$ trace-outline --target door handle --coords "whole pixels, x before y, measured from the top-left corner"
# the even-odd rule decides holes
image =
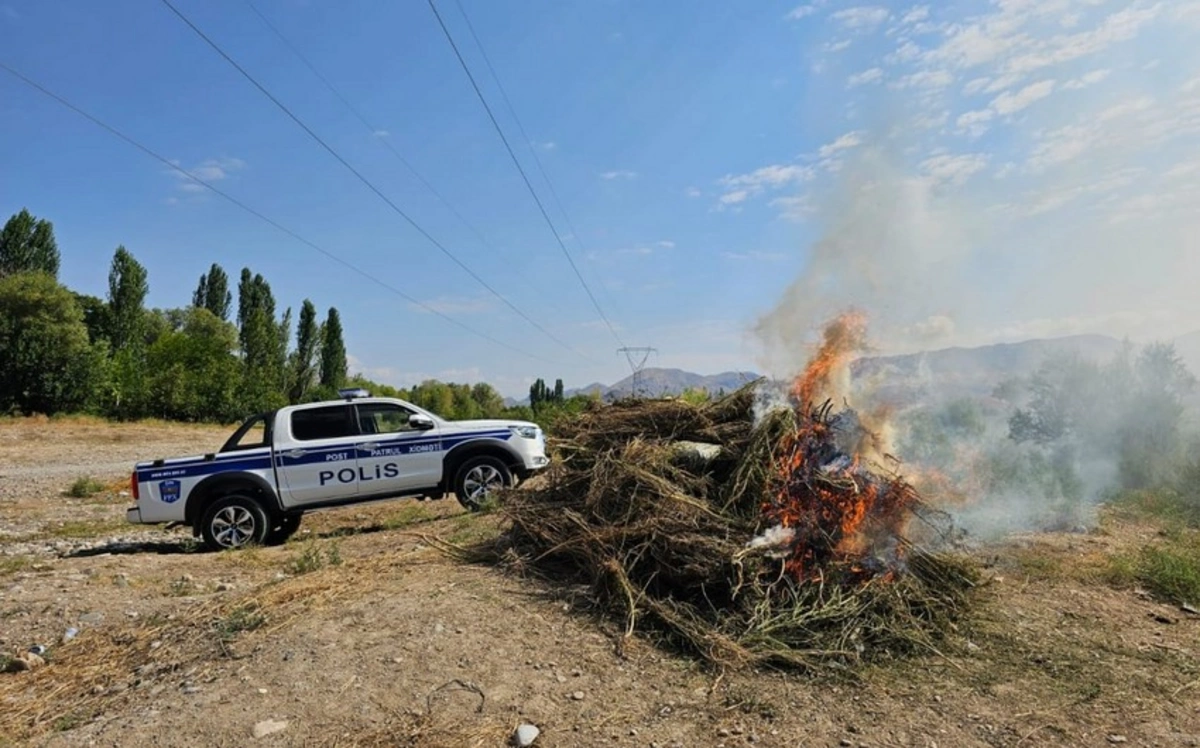
[[[359,449],[369,451],[375,450],[379,448],[379,444],[374,442],[367,442],[359,445]]]
[[[294,449],[284,454],[288,457],[293,458],[298,458],[303,456],[307,454],[307,450],[301,449]]]

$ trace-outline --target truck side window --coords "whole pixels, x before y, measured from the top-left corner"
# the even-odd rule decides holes
[[[291,429],[294,439],[305,441],[353,436],[357,433],[352,422],[349,406],[339,405],[335,406],[296,410],[291,415]]]
[[[362,434],[381,434],[405,432],[416,430],[409,423],[409,419],[414,412],[395,404],[379,403],[357,405]]]

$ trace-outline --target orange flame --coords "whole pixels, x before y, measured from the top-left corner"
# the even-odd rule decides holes
[[[842,314],[825,326],[823,340],[816,353],[805,369],[794,381],[791,392],[801,408],[808,407],[816,401],[817,397],[829,389],[833,375],[846,364],[854,353],[864,350],[866,341],[866,315],[860,312],[852,311]]]
[[[865,349],[866,315],[851,311],[828,323],[823,332],[823,341],[803,372],[794,381],[790,391],[799,415],[798,428],[778,445],[774,489],[763,509],[766,518],[794,531],[791,548],[784,566],[786,571],[801,581],[821,581],[836,567],[854,579],[876,577],[891,578],[901,557],[900,537],[917,499],[915,491],[897,475],[883,477],[866,469],[862,450],[877,454],[880,437],[856,422],[852,450],[848,455],[837,450],[836,416],[831,418],[829,404],[818,406],[816,397],[825,397],[833,387],[833,378],[855,353]],[[890,558],[881,564],[873,558],[885,545]]]

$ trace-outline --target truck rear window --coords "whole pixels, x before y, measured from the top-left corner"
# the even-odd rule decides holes
[[[294,438],[302,441],[346,437],[355,435],[356,431],[350,416],[350,407],[340,405],[327,407],[298,410],[291,413],[291,431]]]

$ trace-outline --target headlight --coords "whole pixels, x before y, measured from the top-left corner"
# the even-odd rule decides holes
[[[534,439],[538,438],[540,430],[538,427],[529,425],[514,425],[509,427],[516,434],[527,439]]]

